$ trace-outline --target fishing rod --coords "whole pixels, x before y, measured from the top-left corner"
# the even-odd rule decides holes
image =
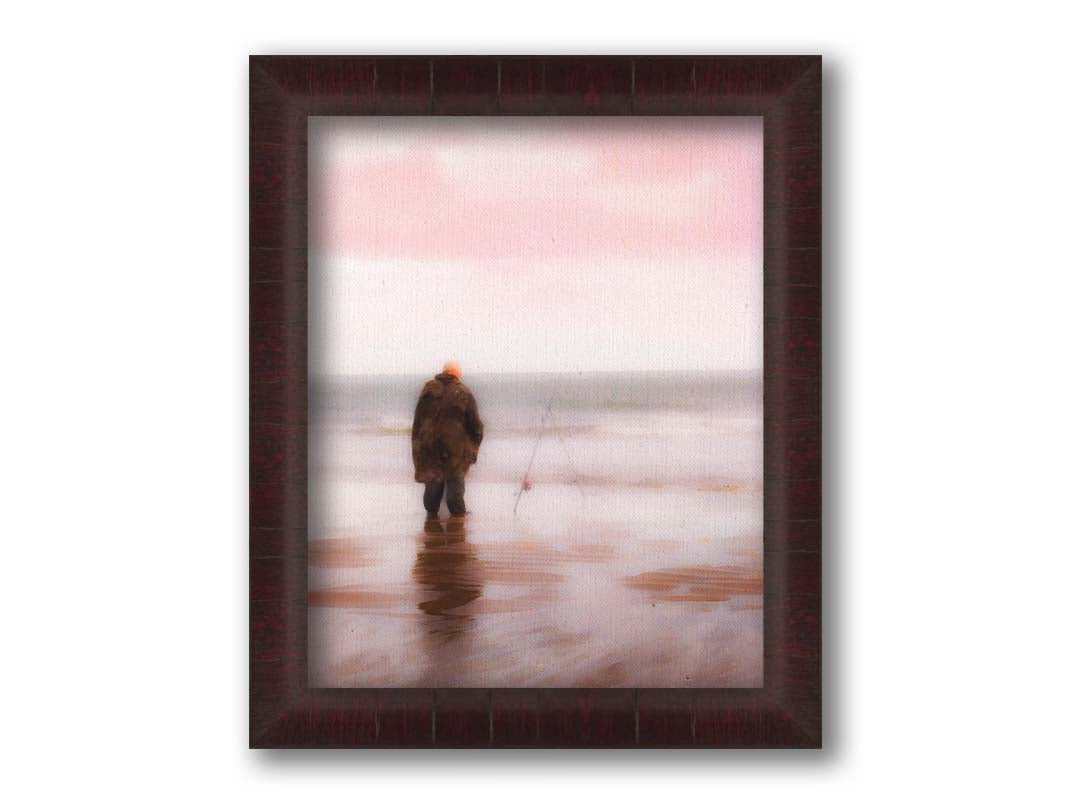
[[[517,508],[527,484],[529,474],[539,445],[544,432],[545,423],[550,413],[557,392],[554,390],[542,418],[541,424],[535,444],[528,465],[518,492],[513,510],[513,514],[517,513]]]
[[[587,498],[584,490],[579,479],[579,475],[569,449],[563,436],[562,427],[552,409],[556,393],[555,389],[542,418],[541,424],[530,459],[516,498],[513,513],[517,513],[517,508],[523,493],[529,486],[528,479],[545,427],[547,420],[551,417],[555,426],[557,435],[572,472],[573,481],[581,494],[584,502]]]
[[[554,413],[550,411],[550,416],[552,417],[560,443],[571,469],[573,480],[575,485],[579,490],[584,501],[586,497],[584,490],[579,479],[579,475],[569,449],[564,438],[562,426]]]

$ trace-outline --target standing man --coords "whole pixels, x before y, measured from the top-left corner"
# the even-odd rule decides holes
[[[476,462],[478,450],[483,436],[483,428],[472,391],[461,381],[462,371],[458,363],[451,361],[444,365],[442,372],[425,384],[418,398],[412,430],[412,453],[415,469],[415,480],[425,484],[423,502],[428,515],[436,515],[444,494],[450,512],[455,515],[465,514],[464,493],[464,479],[471,464]]]

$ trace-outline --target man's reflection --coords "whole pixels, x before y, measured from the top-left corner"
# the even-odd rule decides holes
[[[484,583],[482,566],[476,557],[473,546],[467,541],[464,517],[451,517],[444,523],[436,517],[426,519],[413,570],[414,581],[421,587],[419,609],[424,612],[430,638],[440,644],[455,638],[471,627],[473,618],[468,605],[481,596]]]

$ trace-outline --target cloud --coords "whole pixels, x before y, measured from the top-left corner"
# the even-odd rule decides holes
[[[522,258],[582,259],[592,254],[630,257],[712,255],[731,257],[759,252],[762,238],[762,141],[759,118],[521,119],[504,118],[409,120],[362,118],[322,124],[311,158],[311,247],[320,253],[363,260],[482,261]]]
[[[313,374],[425,373],[450,356],[481,372],[677,369],[756,369],[762,360],[762,130],[760,118],[359,118],[313,118],[310,131],[309,218],[312,249],[309,261],[310,349]]]

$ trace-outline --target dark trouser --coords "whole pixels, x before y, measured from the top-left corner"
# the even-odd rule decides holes
[[[429,482],[425,484],[423,501],[426,511],[431,514],[437,514],[443,496],[445,496],[448,509],[452,514],[462,514],[466,512],[464,500],[464,479],[461,477],[449,478],[445,481]]]

